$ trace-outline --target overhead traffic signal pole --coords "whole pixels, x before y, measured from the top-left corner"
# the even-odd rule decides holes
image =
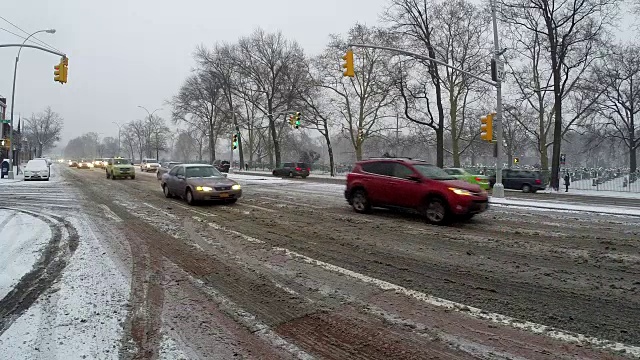
[[[17,73],[17,68],[19,60],[20,53],[23,47],[38,49],[43,51],[61,56],[66,59],[66,54],[53,50],[34,45],[25,44],[28,39],[35,34],[39,32],[54,32],[54,30],[42,30],[32,34],[28,37],[25,40],[22,44],[0,44],[0,48],[5,47],[20,47],[15,61],[13,81],[12,90],[11,109],[10,114],[11,117],[10,122],[10,137],[9,160],[10,166],[8,175],[10,180],[14,178],[13,161],[13,121],[14,115],[15,93],[15,89]],[[3,137],[1,126],[0,127],[0,137]]]

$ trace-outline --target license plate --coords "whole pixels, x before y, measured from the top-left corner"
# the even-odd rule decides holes
[[[220,198],[225,198],[229,197],[229,194],[227,193],[220,193]]]

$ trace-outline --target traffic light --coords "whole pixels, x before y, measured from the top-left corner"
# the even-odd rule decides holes
[[[62,84],[67,83],[68,63],[68,57],[64,57],[61,59],[59,64],[54,66],[54,81],[60,82]]]
[[[232,143],[232,148],[233,150],[237,149],[238,145],[238,134],[236,133],[233,134]]]
[[[354,61],[353,52],[350,48],[342,58],[346,62],[341,66],[346,69],[343,73],[343,76],[352,77],[356,76],[355,75],[354,70]]]
[[[289,116],[289,122],[290,126],[292,126],[293,128],[295,121],[294,116],[293,114]]]
[[[10,140],[8,139],[0,139],[0,147],[9,148],[10,148]]]
[[[299,128],[301,124],[301,120],[300,119],[302,114],[299,112],[294,113],[294,117],[293,115],[295,129],[297,129]]]
[[[491,113],[481,118],[481,139],[487,141],[491,142],[493,139],[493,121],[492,123],[494,113]]]
[[[358,131],[358,139],[361,143],[364,139],[364,133],[362,128],[359,128]]]
[[[514,157],[513,161],[514,161],[515,164],[518,164],[519,162],[519,158],[518,157]]]

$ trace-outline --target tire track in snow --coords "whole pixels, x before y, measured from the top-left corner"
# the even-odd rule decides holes
[[[38,260],[31,271],[23,276],[16,285],[5,297],[0,300],[0,336],[56,282],[67,265],[78,246],[79,238],[77,231],[69,222],[59,217],[37,213],[25,210],[4,207],[0,207],[2,209],[12,210],[36,217],[49,225],[52,235],[50,242],[46,246]],[[67,232],[66,241],[62,241],[64,237],[63,230]]]

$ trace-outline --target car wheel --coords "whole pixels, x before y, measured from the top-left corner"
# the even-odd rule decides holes
[[[135,180],[135,176],[131,176],[131,178],[130,176],[131,180]]]
[[[427,204],[425,210],[425,214],[428,221],[433,224],[444,224],[447,219],[447,210],[446,205],[443,200],[436,198],[431,198]]]
[[[371,211],[371,206],[365,191],[363,190],[357,190],[352,193],[351,197],[351,201],[353,209],[358,213],[367,213]]]
[[[274,177],[277,176],[277,172],[275,171],[276,170],[272,171],[272,174]]]
[[[109,179],[110,177],[110,175],[108,171],[106,171],[106,178]]]
[[[116,180],[116,179],[113,173],[111,173],[111,178],[112,180]]]
[[[170,191],[167,185],[165,184],[163,187],[163,192],[166,198],[172,198],[173,196]]]
[[[529,193],[531,190],[531,189],[530,185],[526,184],[525,183],[522,187],[522,191],[525,193]]]
[[[193,197],[192,191],[189,189],[187,189],[185,199],[186,197],[186,200],[187,204],[192,205],[196,204],[195,203],[195,201]]]

